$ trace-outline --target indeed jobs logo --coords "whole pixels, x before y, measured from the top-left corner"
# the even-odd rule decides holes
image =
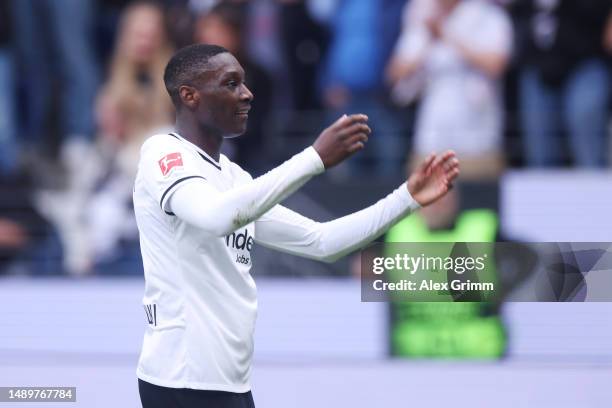
[[[225,237],[226,244],[229,248],[233,248],[237,250],[248,251],[250,255],[250,253],[254,244],[254,238],[250,236],[246,227],[243,232],[239,233],[234,232],[231,234]],[[250,257],[242,254],[237,254],[235,262],[245,264],[250,264]]]

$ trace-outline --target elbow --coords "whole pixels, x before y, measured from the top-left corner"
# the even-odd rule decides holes
[[[343,255],[342,252],[327,245],[323,239],[319,239],[318,242],[316,254],[316,260],[326,263],[333,263],[340,259]]]
[[[340,259],[344,254],[341,248],[334,244],[334,240],[330,235],[328,230],[329,226],[329,223],[315,223],[315,227],[311,229],[311,231],[307,238],[306,238],[301,250],[300,250],[295,253],[317,261],[327,263],[333,263]]]
[[[223,238],[229,235],[233,232],[237,230],[240,226],[234,228],[231,223],[221,223],[216,220],[210,220],[207,222],[205,222],[199,225],[196,225],[210,235],[217,238]]]
[[[254,221],[250,217],[241,215],[240,212],[230,219],[224,219],[221,217],[211,217],[206,224],[207,226],[207,232],[214,236],[219,237],[225,237],[249,224]]]
[[[335,262],[341,258],[341,254],[333,253],[322,253],[317,255],[315,259],[321,262],[330,264]]]
[[[334,263],[339,260],[343,256],[340,254],[334,254],[326,256],[321,260],[321,261],[329,264]]]

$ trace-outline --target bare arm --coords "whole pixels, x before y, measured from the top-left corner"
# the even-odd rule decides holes
[[[391,84],[395,84],[403,78],[413,75],[416,72],[421,68],[423,63],[422,60],[405,60],[401,58],[397,57],[393,57],[387,67],[385,73],[386,80]]]

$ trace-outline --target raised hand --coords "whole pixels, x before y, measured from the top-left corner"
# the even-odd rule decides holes
[[[459,162],[454,152],[449,150],[438,156],[434,154],[429,155],[416,169],[410,176],[408,180],[408,189],[412,197],[422,206],[427,206],[442,197],[452,187],[452,183],[459,174]]]
[[[326,169],[330,168],[338,164],[353,154],[362,149],[367,141],[371,131],[367,124],[368,116],[361,114],[355,114],[350,116],[344,115],[322,132],[313,144],[314,148],[320,156]]]

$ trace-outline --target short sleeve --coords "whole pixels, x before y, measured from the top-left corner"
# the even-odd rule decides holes
[[[167,204],[174,191],[180,186],[192,182],[201,182],[207,179],[198,166],[198,159],[195,153],[189,149],[180,141],[169,135],[156,135],[148,139],[142,146],[139,167],[146,188],[159,205],[161,209],[169,215],[173,215],[167,208]]]

